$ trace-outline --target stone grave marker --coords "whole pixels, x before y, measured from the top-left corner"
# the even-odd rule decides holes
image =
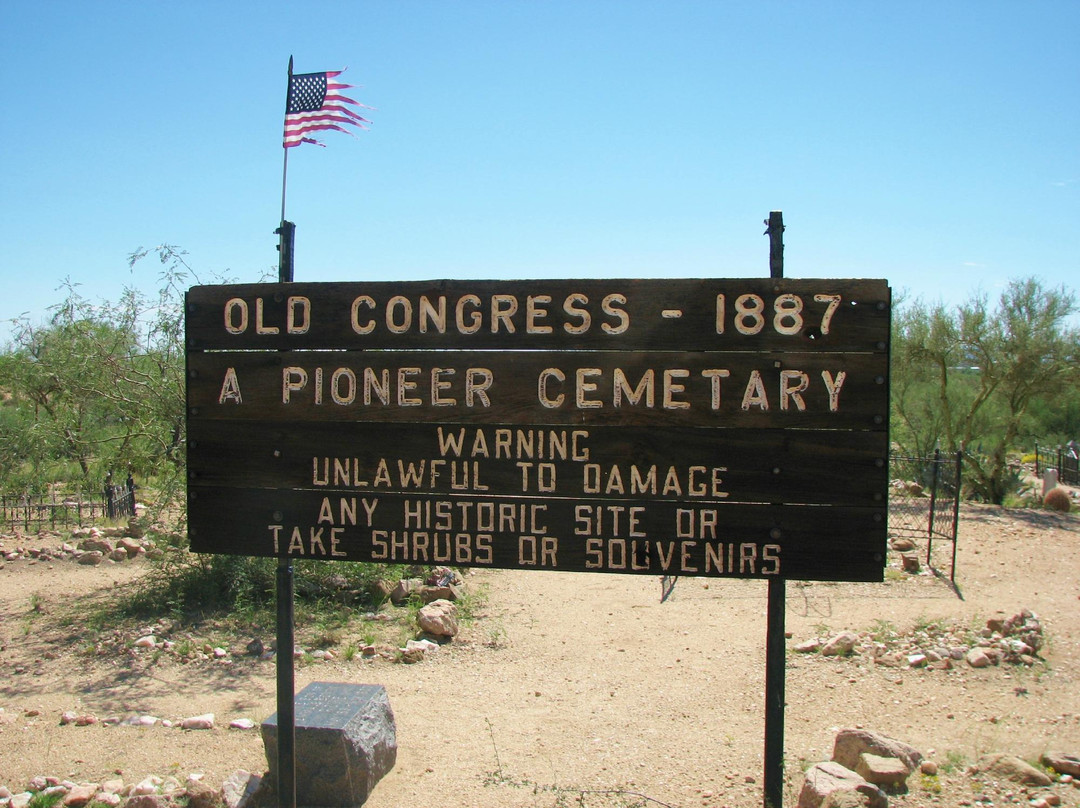
[[[320,682],[311,682],[297,694],[295,704],[295,744],[297,805],[307,808],[345,808],[363,805],[379,780],[394,767],[397,749],[395,720],[385,688],[379,685]],[[261,730],[270,772],[270,782],[277,782],[277,712],[262,722]]]

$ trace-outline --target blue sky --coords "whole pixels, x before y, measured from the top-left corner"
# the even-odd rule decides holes
[[[257,281],[275,266],[282,174],[281,136],[288,57],[302,73],[347,67],[356,98],[375,107],[372,129],[353,138],[330,132],[325,150],[308,144],[290,150],[287,216],[297,223],[296,281],[565,277],[754,277],[768,273],[768,243],[762,223],[771,209],[784,211],[787,276],[885,278],[912,297],[955,302],[981,289],[994,299],[1007,279],[1033,275],[1077,290],[1080,212],[1080,3],[924,2],[446,2],[258,3],[36,2],[3,0],[4,148],[0,155],[1,322],[25,312],[42,319],[67,276],[91,299],[115,299],[126,284],[156,289],[156,266],[146,261],[130,272],[126,255],[163,242],[181,246],[199,274]]]

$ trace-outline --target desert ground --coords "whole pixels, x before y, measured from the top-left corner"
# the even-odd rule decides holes
[[[410,805],[473,806],[760,806],[762,802],[766,612],[766,583],[750,580],[680,578],[665,600],[656,577],[521,571],[464,572],[474,608],[457,637],[415,665],[344,652],[361,638],[339,637],[332,659],[297,663],[296,687],[315,681],[382,684],[389,694],[397,725],[398,761],[367,802],[369,808]],[[1008,752],[1036,762],[1048,748],[1080,753],[1080,516],[966,504],[961,509],[954,587],[948,579],[951,544],[935,539],[933,561],[939,572],[903,573],[893,552],[884,583],[787,583],[786,805],[795,805],[806,766],[829,758],[838,728],[863,727],[903,740],[940,765],[938,777],[911,776],[907,793],[890,796],[891,806],[941,806],[1028,803],[1024,788],[964,773],[985,752]],[[127,626],[115,634],[82,620],[149,572],[149,560],[83,566],[69,559],[39,560],[23,555],[0,568],[0,784],[17,793],[39,774],[79,782],[202,774],[205,783],[220,783],[238,768],[261,774],[267,767],[259,731],[228,728],[233,719],[262,720],[275,711],[275,664],[245,652],[252,635],[219,637],[214,624]],[[1002,663],[977,670],[961,660],[950,669],[878,664],[867,650],[843,658],[794,651],[800,642],[850,629],[901,653],[920,631],[973,632],[1026,608],[1038,615],[1046,641],[1033,665]],[[228,653],[187,662],[132,645],[149,629],[178,643],[221,645]],[[148,715],[174,722],[213,712],[214,729],[110,725],[104,719]],[[0,551],[56,546],[65,535],[7,536]],[[1080,806],[1080,788],[1054,786],[1063,806]],[[61,724],[64,712],[96,717],[92,725]],[[312,642],[312,627],[299,624],[298,643]],[[258,638],[269,647],[274,638],[271,624]],[[393,617],[405,612],[389,603],[382,609]],[[916,549],[925,562],[925,540]]]

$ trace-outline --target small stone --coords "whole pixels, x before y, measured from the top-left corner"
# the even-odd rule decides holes
[[[431,635],[453,637],[458,633],[457,606],[448,600],[440,599],[432,602],[421,608],[417,614],[417,621],[421,630]]]
[[[938,765],[936,762],[929,760],[924,760],[920,765],[920,772],[925,775],[930,776],[937,776],[939,769]]]
[[[858,641],[858,636],[852,632],[841,632],[833,637],[822,647],[821,652],[823,656],[845,656],[850,654]]]
[[[213,729],[214,725],[215,717],[213,713],[208,713],[201,715],[195,716],[184,719],[181,723],[181,728],[187,730],[206,730]]]
[[[1052,781],[1050,777],[1040,770],[1018,757],[1000,753],[996,753],[982,756],[976,764],[976,770],[980,772],[987,772],[997,777],[1030,786],[1042,787],[1050,785]]]
[[[973,668],[984,668],[989,667],[992,663],[991,657],[986,653],[985,649],[976,647],[967,652],[966,657],[967,663]]]
[[[424,586],[419,590],[420,598],[423,603],[428,603],[442,599],[452,601],[458,601],[461,597],[461,590],[459,586],[452,584],[448,584],[443,586]]]
[[[1050,767],[1060,774],[1075,777],[1080,776],[1080,756],[1074,755],[1059,751],[1048,751],[1043,754],[1040,761],[1046,766]]]
[[[793,650],[798,653],[814,653],[821,649],[821,642],[817,638],[804,641],[794,646]]]
[[[156,639],[153,635],[146,635],[136,640],[134,644],[136,647],[143,648],[154,648],[158,645]]]
[[[257,726],[255,722],[248,718],[239,718],[241,719],[236,719],[230,722],[229,726],[231,729],[244,730],[249,730],[253,729]]]
[[[853,803],[844,799],[839,802],[833,798],[838,792],[849,791],[858,792],[861,798],[858,804],[873,806],[873,808],[886,808],[888,802],[883,792],[876,786],[869,783],[853,771],[835,762],[817,763],[807,771],[797,804],[802,808],[810,806],[822,806],[830,803],[834,806]]]
[[[147,727],[154,726],[160,723],[160,719],[149,715],[138,715],[130,717],[123,722],[124,725],[129,726],[138,726]]]
[[[78,549],[85,551],[104,553],[111,553],[114,549],[114,544],[107,539],[95,537],[91,537],[83,540],[78,544]]]
[[[855,728],[848,728],[839,730],[835,738],[832,759],[837,763],[851,770],[856,770],[861,754],[866,753],[879,756],[899,759],[906,765],[909,772],[918,768],[923,758],[922,753],[908,744],[870,730]]]
[[[104,559],[104,554],[100,551],[94,551],[86,552],[79,555],[76,560],[78,564],[82,565],[93,566],[100,565]]]
[[[75,785],[64,798],[63,803],[66,808],[81,808],[89,803],[94,797],[98,790],[98,784]]]
[[[222,788],[222,798],[227,808],[243,808],[251,802],[251,798],[260,785],[261,777],[241,769],[236,771],[227,778]]]
[[[199,781],[193,781],[189,778],[185,788],[185,793],[181,797],[186,796],[188,808],[215,808],[221,804],[220,799],[220,793],[209,786]]]
[[[169,797],[162,794],[150,793],[148,794],[134,795],[129,798],[125,804],[125,808],[169,808],[170,804]]]
[[[131,792],[132,796],[155,795],[162,781],[160,777],[150,776],[141,781],[133,787]]]
[[[910,770],[904,762],[894,757],[886,757],[863,752],[860,756],[855,772],[874,785],[889,787],[897,787],[905,784]]]
[[[413,594],[418,592],[424,584],[422,579],[418,578],[409,578],[400,580],[390,594],[391,603],[398,605],[407,600]]]

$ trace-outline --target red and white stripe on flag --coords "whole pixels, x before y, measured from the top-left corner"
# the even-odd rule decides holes
[[[353,86],[333,80],[344,71],[330,71],[317,73],[295,74],[290,76],[287,99],[283,146],[287,148],[297,146],[304,142],[325,145],[309,135],[324,130],[335,130],[353,134],[346,126],[368,129],[365,124],[371,123],[349,107],[371,109],[340,92]]]

